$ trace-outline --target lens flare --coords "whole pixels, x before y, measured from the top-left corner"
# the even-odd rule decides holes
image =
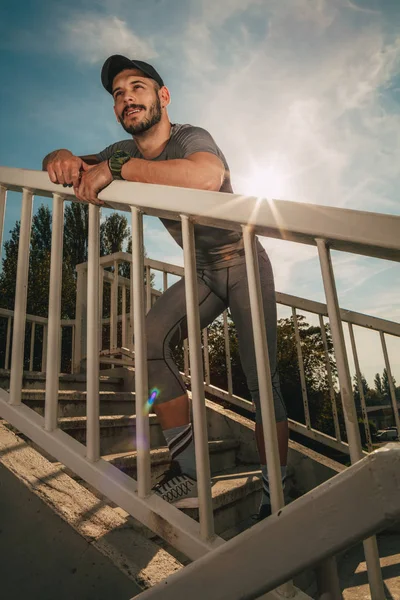
[[[148,400],[145,405],[144,410],[144,414],[146,415],[150,413],[152,406],[153,408],[154,403],[160,392],[157,388],[153,388],[150,393],[150,395]]]

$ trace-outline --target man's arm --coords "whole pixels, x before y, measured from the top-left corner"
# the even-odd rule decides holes
[[[42,169],[47,171],[50,179],[54,183],[62,184],[65,186],[74,186],[78,185],[82,171],[87,169],[91,165],[96,165],[100,162],[96,155],[88,155],[80,157],[76,156],[70,151],[66,149],[60,149],[52,152],[43,159],[42,165]]]
[[[158,184],[197,189],[219,191],[223,181],[225,173],[225,169],[223,163],[216,155],[206,152],[197,152],[183,159],[176,159],[165,161],[149,161],[142,159],[131,159],[123,165],[121,173],[123,178],[128,181]]]
[[[75,156],[70,151],[63,149],[59,149],[52,152],[45,156],[42,162],[42,170],[46,171],[48,163],[54,160],[57,156],[59,156],[61,152],[68,152],[70,156]],[[99,160],[97,155],[90,155],[82,156],[78,157],[89,165],[94,165],[99,164]]]

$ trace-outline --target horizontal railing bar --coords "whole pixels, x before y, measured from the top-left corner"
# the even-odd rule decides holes
[[[274,589],[288,579],[355,544],[372,534],[394,524],[400,516],[400,450],[393,444],[371,454],[282,509],[278,514],[272,516],[232,539],[212,553],[170,576],[166,580],[142,594],[143,600],[157,599],[168,600],[185,597],[189,588],[191,600],[203,600],[205,593],[208,600],[231,600],[235,598],[253,600]],[[263,568],[254,558],[263,556]],[[304,543],[305,538],[312,539],[313,543]]]
[[[128,211],[133,202],[147,214],[177,220],[180,212],[194,218],[196,223],[232,230],[241,231],[242,224],[255,225],[255,234],[316,246],[316,238],[323,238],[333,249],[391,260],[400,261],[400,216],[340,208],[279,200],[269,200],[233,194],[167,186],[158,186],[121,181],[115,181],[98,195],[113,209]],[[60,186],[50,182],[46,172],[0,167],[0,183],[10,190],[19,191],[25,186],[41,196],[48,196],[54,193],[60,193]],[[67,188],[61,190],[68,200],[77,201],[72,191]]]

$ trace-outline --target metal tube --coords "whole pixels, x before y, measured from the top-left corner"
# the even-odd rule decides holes
[[[205,381],[206,385],[210,385],[210,369],[209,356],[208,335],[208,329],[204,327],[203,332],[203,339],[204,357],[204,361]]]
[[[327,338],[323,316],[319,314],[319,319],[321,331],[322,338],[324,347],[325,361],[327,373],[333,417],[335,430],[335,434],[337,441],[341,441],[340,425],[339,424],[335,392],[333,382],[332,371],[330,361],[329,351]]]
[[[75,325],[73,325],[72,328],[72,346],[71,365],[71,373],[73,373],[73,367],[75,360],[74,354],[75,350]]]
[[[122,292],[122,338],[121,343],[122,347],[126,347],[126,334],[127,336],[126,327],[126,287],[127,286],[123,285],[121,290]]]
[[[47,344],[48,326],[44,324],[43,328],[43,332],[42,351],[42,359],[41,368],[42,372],[46,372],[47,352]]]
[[[146,338],[145,319],[144,282],[143,283],[144,263],[143,222],[142,213],[137,207],[131,207],[132,223],[132,265],[131,296],[134,306],[134,337],[135,359],[135,379],[136,417],[137,468],[138,486],[138,496],[143,498],[149,495],[151,486],[150,455],[150,435],[148,411],[145,409],[148,398],[147,344]]]
[[[338,571],[336,557],[332,557],[325,560],[316,567],[316,575],[318,594],[318,600],[342,600],[342,596]]]
[[[13,333],[10,384],[10,405],[21,405],[21,394],[23,374],[26,315],[28,283],[30,244],[32,218],[33,200],[33,195],[30,190],[23,188],[21,216],[20,233],[18,252],[17,273],[15,296]]]
[[[29,368],[29,372],[33,371],[34,350],[35,335],[35,331],[36,327],[35,326],[35,322],[32,322],[31,325],[30,347]]]
[[[362,458],[362,448],[351,382],[350,372],[347,357],[344,337],[334,276],[330,253],[326,241],[322,239],[316,239],[317,244],[327,304],[328,314],[330,322],[334,349],[336,360],[344,414],[351,461],[355,463]],[[364,541],[364,549],[372,599],[377,600],[384,600],[385,596],[376,539],[372,537]]]
[[[189,353],[188,339],[185,339],[183,343],[184,355],[184,373],[186,377],[189,377],[190,373]]]
[[[103,345],[102,343],[103,335],[103,309],[104,287],[104,268],[100,263],[99,268],[99,350],[101,353]]]
[[[117,348],[117,334],[118,312],[118,265],[117,261],[114,261],[114,269],[113,278],[111,286],[111,307],[110,330],[110,350]]]
[[[5,214],[6,208],[7,188],[1,185],[0,185],[0,259],[1,261],[2,249],[2,243],[4,228]]]
[[[395,421],[398,433],[400,437],[400,421],[399,410],[397,402],[393,380],[387,348],[385,337],[384,333],[381,330],[380,335],[382,348],[384,356],[385,364],[386,369],[388,377],[390,393],[393,410]]]
[[[187,215],[181,215],[185,277],[185,285],[190,361],[194,435],[195,441],[196,469],[198,485],[200,526],[200,536],[204,539],[211,539],[214,535],[214,525],[212,505],[210,464],[208,446],[207,424],[205,403],[203,370],[201,350],[201,337],[195,251],[194,225]]]
[[[254,230],[252,226],[243,226],[243,234],[251,312],[257,371],[263,427],[264,439],[268,469],[270,491],[272,511],[277,512],[284,504],[284,499],[282,486],[279,454],[273,393],[265,324],[257,253]]]
[[[129,342],[128,346],[133,352],[134,348],[134,315],[133,292],[133,276],[132,261],[130,264],[130,285],[129,296],[130,304],[129,327],[129,331],[128,336]]]
[[[362,380],[357,351],[353,327],[352,323],[348,323],[348,326],[350,337],[353,355],[360,398],[361,407],[364,426],[366,436],[366,440],[368,451],[373,451],[372,441],[369,424],[367,411],[364,391],[362,383]]]
[[[85,266],[78,266],[76,270],[77,274],[76,302],[75,321],[76,332],[75,337],[75,359],[73,371],[75,373],[79,373],[82,367],[81,363],[84,353],[84,349],[86,345],[85,340],[85,329],[87,313],[87,271]]]
[[[165,271],[163,271],[163,291],[165,292],[168,288],[168,273]]]
[[[152,303],[151,300],[151,273],[150,266],[147,265],[145,269],[146,275],[146,314],[151,308]]]
[[[233,392],[232,374],[232,370],[230,349],[229,336],[229,329],[228,324],[227,311],[223,312],[224,336],[225,358],[226,362],[227,374],[227,385],[228,392],[231,396]]]
[[[292,306],[292,313],[294,325],[296,343],[298,358],[300,378],[301,384],[303,403],[305,418],[305,422],[308,429],[312,428],[311,427],[311,423],[307,390],[305,374],[304,363],[302,352],[301,341],[297,317],[296,309]]]
[[[46,381],[45,404],[45,428],[48,432],[57,429],[58,409],[58,401],[60,362],[61,322],[62,265],[63,257],[64,204],[63,196],[54,193],[53,200],[52,230],[50,276],[47,347],[51,350],[47,353],[46,370],[47,374]]]
[[[5,359],[5,369],[6,371],[9,367],[10,348],[11,344],[11,329],[12,317],[8,317],[7,322],[6,344]]]
[[[87,296],[90,301],[90,308],[87,312],[87,425],[86,456],[89,461],[94,462],[100,458],[99,383],[99,356],[98,352],[99,346],[99,296],[98,292],[99,286],[100,226],[100,208],[96,205],[90,203],[89,210],[88,268],[87,275]]]

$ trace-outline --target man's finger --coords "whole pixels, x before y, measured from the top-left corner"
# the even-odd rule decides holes
[[[74,187],[79,184],[80,178],[80,174],[79,169],[74,168],[71,174],[71,181],[74,186]]]
[[[47,171],[51,182],[53,183],[57,183],[57,177],[54,170],[52,165],[50,163],[47,167]]]
[[[62,169],[60,164],[56,163],[55,162],[54,169],[56,176],[56,183],[58,183],[62,184],[66,183]]]

